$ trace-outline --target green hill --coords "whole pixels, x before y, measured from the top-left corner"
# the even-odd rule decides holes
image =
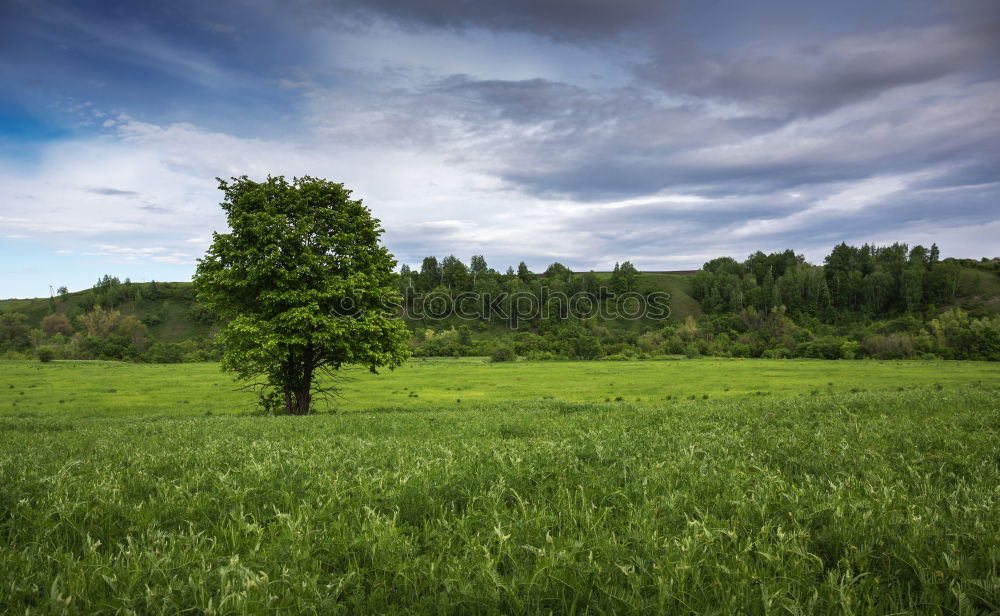
[[[178,342],[212,335],[214,327],[212,315],[203,310],[195,300],[193,285],[189,282],[151,282],[147,283],[121,283],[64,294],[50,298],[16,299],[0,300],[0,313],[20,313],[26,315],[26,322],[32,329],[41,327],[41,320],[53,313],[65,314],[77,328],[77,317],[99,305],[119,311],[122,317],[135,316],[147,326],[148,337],[163,342]]]
[[[0,313],[21,313],[26,315],[30,328],[39,328],[43,317],[53,313],[65,314],[72,320],[99,304],[119,310],[123,316],[134,315],[147,325],[150,338],[165,342],[177,342],[211,335],[215,326],[212,316],[204,311],[195,300],[193,286],[191,282],[152,282],[148,283],[119,283],[109,292],[108,287],[97,287],[50,298],[14,299],[0,300]],[[959,307],[973,314],[1000,314],[1000,278],[992,272],[967,266],[962,268],[954,305],[941,308]],[[683,321],[688,315],[696,318],[704,314],[700,305],[691,295],[692,275],[687,273],[647,273],[640,273],[639,281],[644,288],[651,287],[670,294],[671,321]],[[595,272],[600,279],[607,278],[611,272]],[[645,328],[650,324],[641,320],[636,327]]]
[[[644,295],[657,291],[669,294],[669,319],[597,317],[581,323],[544,317],[520,324],[514,332],[503,319],[471,321],[454,315],[443,319],[405,317],[414,334],[411,345],[416,355],[489,355],[501,347],[510,347],[519,355],[531,358],[590,358],[684,353],[710,355],[732,353],[738,356],[757,356],[767,345],[791,349],[803,343],[837,336],[837,345],[850,338],[860,345],[873,336],[903,331],[919,338],[920,329],[888,320],[900,315],[858,315],[829,326],[812,323],[794,339],[786,335],[782,344],[771,340],[759,349],[751,339],[740,342],[736,314],[720,320],[718,312],[707,311],[693,295],[698,272],[645,272],[637,275],[633,288]],[[93,288],[46,298],[0,300],[0,316],[13,313],[23,321],[20,346],[8,344],[1,351],[16,351],[12,357],[35,354],[43,346],[52,346],[57,359],[94,357],[167,361],[195,360],[218,354],[211,341],[219,326],[216,317],[197,302],[191,282],[163,282],[133,283],[106,276]],[[937,314],[957,307],[976,318],[1000,314],[1000,279],[992,262],[954,261],[961,271],[955,279],[953,301],[935,308]],[[56,338],[41,334],[43,319],[52,314],[66,315],[74,333],[88,333],[81,318],[98,306],[117,311],[121,320],[133,316],[146,326],[141,336],[127,341],[123,328],[97,337],[107,339],[118,336],[118,343],[96,344],[94,336]],[[702,318],[702,332],[677,336],[680,325],[689,317]],[[612,273],[593,272],[603,287]],[[539,276],[539,286],[522,284],[521,289],[542,288],[544,276]],[[913,356],[917,351],[906,351],[902,356]],[[931,319],[930,312],[919,319]],[[750,352],[741,346],[750,343]],[[885,327],[876,324],[885,319]],[[725,341],[713,347],[713,341]]]

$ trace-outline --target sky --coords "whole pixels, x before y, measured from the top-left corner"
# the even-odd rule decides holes
[[[425,255],[483,256],[498,270],[523,260],[538,272],[556,260],[575,270],[605,270],[626,259],[642,270],[692,269],[715,257],[794,249],[816,264],[838,243],[938,243],[944,257],[1000,256],[1000,3],[993,0],[803,2],[799,0],[398,0],[120,1],[0,0],[0,297],[45,297],[54,288],[85,289],[106,274],[139,281],[189,281],[214,232],[227,232],[216,177],[315,176],[343,183],[382,220],[384,243],[400,262],[417,266]]]

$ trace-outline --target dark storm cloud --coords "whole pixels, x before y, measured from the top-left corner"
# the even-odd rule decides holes
[[[682,91],[695,96],[750,104],[760,114],[819,114],[859,101],[868,100],[895,88],[965,73],[990,70],[998,49],[996,32],[980,24],[975,26],[944,26],[925,28],[901,28],[889,31],[845,36],[808,45],[788,45],[756,42],[720,55],[675,58],[666,49],[658,59],[637,68],[639,76],[667,90]]]
[[[705,106],[663,103],[637,87],[595,93],[573,86],[536,80],[519,82],[479,81],[456,76],[415,95],[406,105],[433,107],[438,115],[465,126],[467,132],[487,136],[475,144],[475,154],[493,173],[539,197],[564,195],[582,201],[641,195],[664,190],[683,190],[708,196],[763,193],[805,185],[853,180],[944,165],[970,173],[977,168],[984,177],[997,165],[1000,128],[995,121],[995,101],[1000,88],[990,83],[951,94],[948,88],[917,92],[903,100],[862,109],[831,127],[822,124],[791,124],[782,120],[712,117]]]
[[[847,1],[828,11],[803,9],[800,2],[738,3],[721,10],[692,3],[650,0],[565,2],[558,0],[509,0],[502,2],[469,2],[462,0],[375,0],[366,2],[338,1],[307,4],[310,16],[317,8],[330,19],[377,17],[401,26],[474,31],[523,32],[562,42],[620,42],[624,33],[634,64],[629,68],[641,81],[671,94],[751,105],[759,115],[775,116],[823,113],[855,102],[871,99],[892,89],[960,74],[995,73],[1000,43],[1000,4],[992,0],[970,0],[953,3],[922,3],[893,0],[874,8],[870,3]]]
[[[352,128],[354,138],[363,143],[384,139],[405,140],[413,147],[443,151],[458,165],[471,166],[503,180],[532,198],[568,198],[581,202],[631,198],[666,191],[714,197],[759,195],[769,199],[773,193],[887,175],[934,171],[914,181],[941,188],[991,180],[1000,162],[1000,126],[995,121],[1000,85],[992,81],[956,88],[949,84],[916,85],[894,98],[858,103],[850,112],[800,120],[777,117],[716,114],[710,103],[688,98],[670,98],[638,85],[599,90],[541,79],[513,81],[477,79],[461,75],[436,80],[412,89],[375,92],[359,108],[378,109],[380,115]],[[340,108],[345,100],[335,97],[328,107]],[[743,217],[758,218],[751,208]]]
[[[500,177],[539,196],[566,195],[583,200],[644,194],[683,184],[688,185],[704,181],[686,169],[678,169],[673,161],[686,152],[738,142],[780,128],[784,122],[763,118],[715,118],[706,113],[702,105],[657,100],[657,94],[646,89],[628,87],[596,91],[540,79],[521,81],[480,81],[464,76],[453,76],[414,94],[401,103],[411,110],[401,115],[414,117],[413,109],[426,109],[429,117],[449,119],[448,126],[460,125],[459,134],[483,136],[464,154],[476,159]],[[438,130],[434,138],[444,137]]]

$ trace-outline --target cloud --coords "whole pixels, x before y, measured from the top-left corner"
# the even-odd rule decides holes
[[[93,188],[84,189],[88,192],[95,194],[107,196],[135,196],[139,194],[138,192],[129,190],[123,190],[105,187],[99,187]]]
[[[840,241],[890,241],[932,237],[937,231],[963,257],[989,248],[979,236],[996,224],[1000,165],[998,8],[995,2],[966,1],[928,8],[891,0],[876,7],[866,3],[733,3],[722,6],[638,0],[607,2],[414,0],[260,2],[236,12],[233,3],[181,3],[169,14],[141,3],[115,11],[83,11],[59,0],[18,5],[17,27],[6,27],[0,50],[25,59],[24,67],[0,64],[34,127],[58,117],[71,128],[0,150],[0,176],[8,196],[0,205],[0,225],[8,235],[25,235],[51,253],[58,248],[84,259],[149,266],[165,263],[193,265],[212,232],[226,229],[215,177],[309,174],[343,182],[384,222],[386,243],[401,261],[416,265],[427,254],[484,254],[496,268],[525,259],[536,270],[556,259],[579,269],[605,269],[626,258],[646,269],[687,269],[722,254],[794,248],[816,259]]]
[[[735,102],[760,115],[819,114],[856,102],[874,98],[894,88],[933,81],[948,76],[968,73],[996,59],[997,45],[992,33],[968,27],[942,25],[929,27],[909,27],[871,33],[851,34],[807,45],[783,45],[781,41],[757,40],[722,54],[678,58],[665,49],[657,59],[639,66],[636,74],[658,87],[703,98]]]
[[[571,3],[555,0],[509,0],[489,2],[468,2],[461,0],[371,0],[364,2],[344,0],[293,3],[306,18],[314,19],[321,14],[328,23],[360,22],[367,23],[377,20],[385,20],[405,28],[453,29],[459,30],[472,29],[526,32],[559,40],[598,40],[610,38],[630,29],[668,16],[670,4],[659,0],[618,0],[612,3],[601,0],[581,0]]]

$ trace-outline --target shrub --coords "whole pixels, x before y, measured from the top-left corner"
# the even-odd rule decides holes
[[[174,343],[166,343],[158,342],[151,346],[146,356],[147,361],[154,363],[182,363],[184,350],[180,344]]]
[[[54,358],[55,354],[54,350],[49,347],[42,347],[38,349],[38,359],[42,362],[50,362]]]
[[[62,314],[52,314],[43,318],[41,322],[41,329],[49,336],[53,336],[57,334],[61,334],[67,336],[72,335],[74,331],[70,322],[66,315]]]
[[[762,353],[761,357],[765,359],[786,359],[792,357],[792,352],[788,348],[782,347],[778,347],[773,349],[767,349]]]
[[[199,349],[183,354],[182,358],[183,362],[188,363],[204,362],[211,361],[213,358],[210,352],[200,349]]]
[[[871,336],[865,340],[865,348],[868,354],[879,359],[898,359],[910,357],[913,353],[913,343],[912,339],[909,335],[900,333],[892,334]]]
[[[81,339],[79,346],[80,356],[84,358],[114,360],[125,360],[135,356],[136,351],[130,340],[123,336],[111,336],[104,338],[93,336],[86,336]]]
[[[841,349],[845,341],[843,339],[831,336],[821,338],[806,342],[799,343],[796,347],[796,354],[801,357],[820,359],[839,359],[841,356]]]
[[[510,347],[502,346],[494,350],[491,356],[491,362],[511,362],[516,360],[516,356],[513,350]]]
[[[840,354],[843,359],[849,360],[859,358],[862,353],[862,347],[861,343],[854,341],[848,341],[841,344]]]

